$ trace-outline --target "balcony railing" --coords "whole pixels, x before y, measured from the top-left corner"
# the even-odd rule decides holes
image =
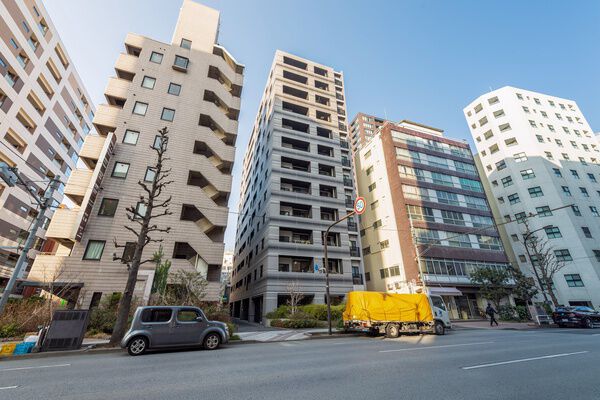
[[[340,161],[342,161],[342,165],[345,167],[350,167],[351,165],[350,161],[349,160],[349,159],[344,158]]]
[[[360,249],[357,247],[351,247],[350,250],[350,255],[353,257],[360,257]]]
[[[351,231],[356,232],[358,231],[358,227],[356,223],[352,222],[349,222],[348,225],[348,230]]]
[[[354,201],[351,199],[346,199],[345,202],[346,207],[349,208],[353,208],[354,206]]]
[[[349,149],[349,145],[347,141],[345,140],[340,140],[340,144],[341,148],[345,149]]]
[[[344,186],[352,187],[353,185],[352,179],[346,178],[343,179]]]
[[[353,275],[352,277],[354,286],[355,285],[362,285],[363,283],[362,275]]]

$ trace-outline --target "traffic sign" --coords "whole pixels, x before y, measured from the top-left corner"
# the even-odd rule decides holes
[[[362,197],[357,197],[354,204],[354,210],[356,214],[360,215],[363,213],[364,213],[366,206],[366,202],[364,198]]]

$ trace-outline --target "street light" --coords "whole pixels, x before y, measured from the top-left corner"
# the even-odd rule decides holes
[[[527,254],[532,265],[533,270],[540,286],[544,299],[545,303],[547,304],[549,303],[547,295],[539,275],[536,269],[531,256],[528,246],[528,241],[533,233],[543,230],[554,228],[553,224],[544,226],[544,227],[531,231],[524,235],[524,243]],[[539,263],[539,255],[536,250],[537,263]]]

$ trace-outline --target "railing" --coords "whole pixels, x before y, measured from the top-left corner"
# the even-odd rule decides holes
[[[349,145],[347,141],[345,140],[340,140],[340,144],[341,148],[345,149],[349,149]]]
[[[357,224],[352,222],[349,222],[348,225],[348,230],[350,231],[357,232],[358,230]]]
[[[343,180],[344,186],[352,187],[353,185],[352,179],[344,178]]]
[[[345,204],[347,208],[353,208],[354,206],[354,201],[351,199],[346,199]]]
[[[360,249],[356,247],[357,248],[352,248],[351,246],[350,251],[350,255],[353,257],[360,257]]]
[[[340,161],[342,161],[342,165],[345,167],[350,167],[351,165],[350,161],[347,159],[344,158]]]
[[[354,286],[355,285],[362,285],[363,283],[362,275],[353,275],[352,277]]]

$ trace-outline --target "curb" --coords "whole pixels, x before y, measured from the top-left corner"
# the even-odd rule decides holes
[[[124,351],[120,348],[115,347],[105,348],[97,348],[92,347],[78,350],[58,351],[52,352],[30,353],[26,354],[0,358],[0,362],[19,360],[31,359],[46,358],[56,357],[73,356],[79,355],[102,354],[106,354],[119,352]]]

